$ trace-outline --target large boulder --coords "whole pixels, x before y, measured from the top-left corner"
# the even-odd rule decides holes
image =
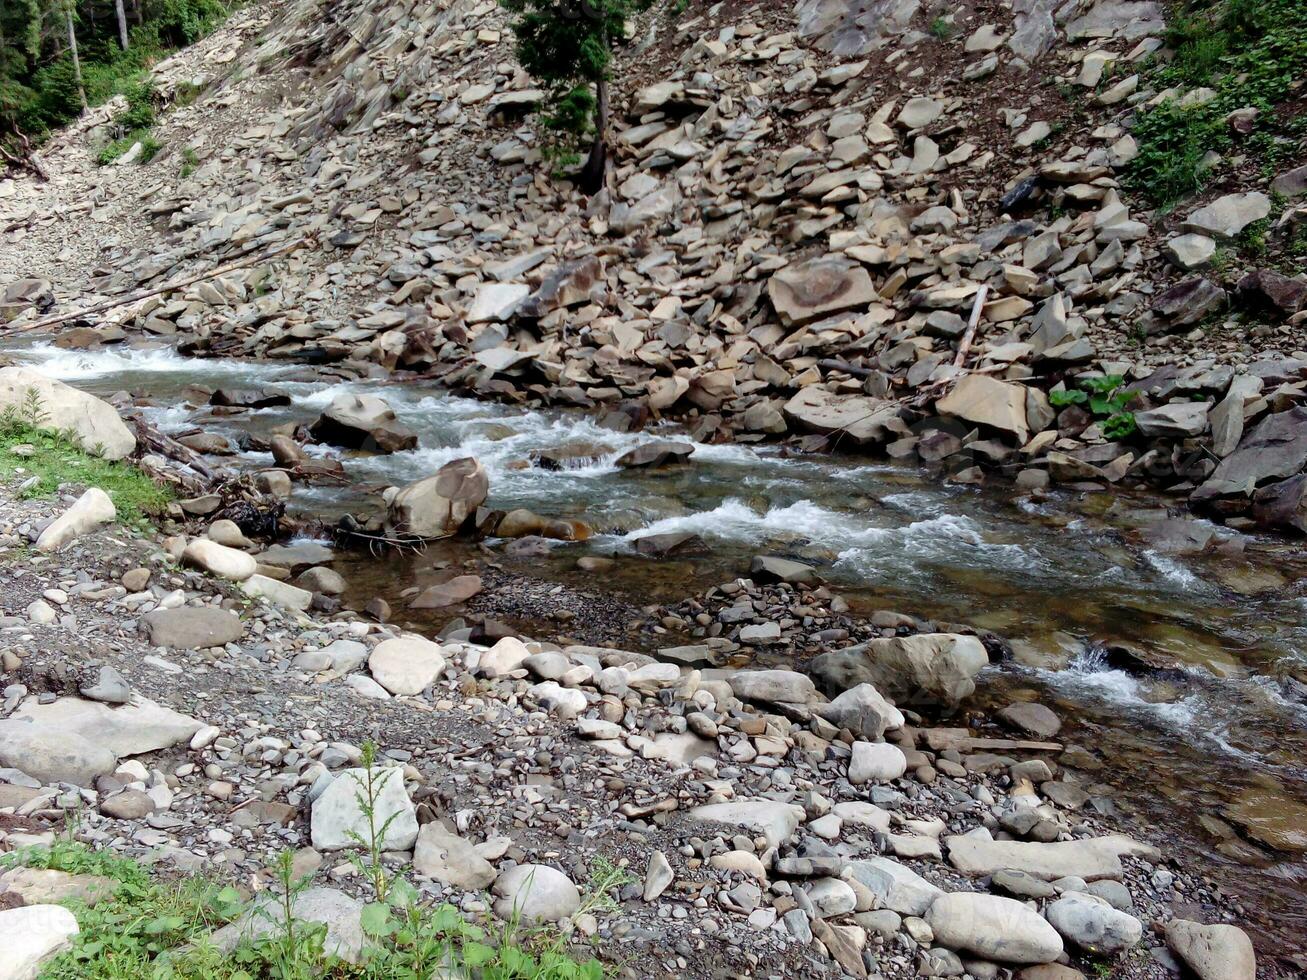
[[[488,887],[497,878],[493,865],[479,854],[471,843],[447,831],[438,823],[430,823],[423,826],[418,834],[413,861],[414,869],[420,874],[456,888],[473,891],[480,891]]]
[[[1030,435],[1026,408],[1028,391],[1024,385],[1001,381],[985,375],[971,374],[962,378],[950,392],[936,403],[936,410],[942,414],[959,418],[996,429],[1014,436],[1019,443],[1025,443]]]
[[[80,735],[26,722],[0,719],[0,766],[17,769],[44,783],[65,782],[87,787],[93,785],[96,777],[111,773],[117,765],[117,757],[110,749]]]
[[[336,397],[327,409],[310,428],[310,434],[320,442],[351,449],[362,449],[376,452],[389,453],[417,448],[418,440],[416,434],[398,421],[394,412],[386,402],[374,396],[351,393],[345,393]]]
[[[764,799],[745,799],[697,806],[688,813],[692,819],[735,826],[763,835],[769,845],[775,847],[788,840],[798,826],[804,815],[802,808],[797,805]]]
[[[1056,930],[1035,911],[1023,903],[1012,899],[980,893],[957,892],[940,896],[932,904],[926,916],[937,944],[987,960],[1017,964],[1038,964],[1052,962],[1063,954],[1063,942]]]
[[[450,537],[461,529],[485,501],[489,488],[487,475],[479,463],[470,456],[448,462],[434,475],[406,486],[394,492],[388,501],[387,526],[390,531],[426,538]]]
[[[341,771],[313,802],[311,810],[311,841],[314,848],[327,851],[358,847],[357,836],[368,842],[368,820],[360,805],[360,796],[366,797],[365,790],[369,777],[368,769],[352,768]],[[405,789],[402,769],[398,767],[377,768],[371,771],[374,795],[374,826],[386,829],[380,842],[383,850],[405,851],[413,847],[418,835],[418,826],[415,808]]]
[[[1209,479],[1191,495],[1197,503],[1222,496],[1237,495],[1251,496],[1260,484],[1297,475],[1307,464],[1307,407],[1300,406],[1265,418],[1246,434],[1236,450],[1221,461]]]
[[[1049,904],[1045,911],[1046,918],[1064,938],[1086,952],[1099,954],[1114,955],[1139,943],[1142,937],[1142,923],[1135,917],[1114,907],[1105,900],[1095,895],[1068,890],[1056,901]]]
[[[256,573],[257,563],[254,557],[245,552],[221,544],[207,538],[195,538],[187,545],[183,552],[182,559],[183,563],[206,571],[213,575],[233,581],[240,582],[248,579]]]
[[[1199,980],[1256,980],[1256,960],[1253,947],[1246,933],[1237,927],[1225,924],[1206,925],[1188,920],[1176,918],[1167,923],[1165,933],[1166,941],[1171,950],[1192,969]]]
[[[923,916],[938,897],[944,894],[941,889],[927,881],[907,866],[886,857],[872,857],[850,862],[849,867],[852,877],[877,897],[881,906],[904,915]]]
[[[14,721],[30,721],[35,728],[78,736],[121,757],[164,749],[188,740],[204,726],[201,721],[134,694],[126,705],[113,706],[84,698],[66,697],[42,704],[36,697],[27,698],[11,716]]]
[[[69,947],[72,939],[81,931],[72,912],[60,905],[35,904],[0,911],[0,977],[4,980],[33,980],[40,974],[43,963]]]
[[[323,942],[324,952],[355,964],[360,963],[366,940],[361,918],[365,902],[335,889],[314,886],[298,894],[290,905],[293,922],[326,926]],[[278,894],[266,890],[259,897],[252,908],[236,921],[214,932],[208,939],[219,952],[229,953],[243,943],[254,942],[271,935],[282,935],[286,927],[284,912]]]
[[[806,703],[815,697],[815,688],[810,677],[795,671],[777,670],[751,670],[727,671],[723,675],[736,697],[745,700],[775,703]]]
[[[834,312],[868,306],[879,298],[874,283],[864,267],[841,257],[828,256],[786,266],[774,273],[768,283],[768,294],[782,322],[788,325],[800,324]]]
[[[945,839],[950,863],[961,872],[977,875],[990,875],[1003,870],[1021,871],[1041,879],[1052,880],[1067,877],[1077,877],[1089,881],[1104,879],[1121,880],[1123,873],[1121,854],[1156,855],[1153,849],[1120,835],[1046,843],[1029,841],[996,840],[970,835],[954,835]]]
[[[895,401],[859,395],[840,394],[812,384],[802,389],[785,403],[783,410],[785,416],[802,429],[822,434],[838,434],[856,444],[884,443],[895,433],[889,426],[899,418],[900,409]]]
[[[1184,231],[1207,235],[1215,238],[1234,239],[1249,225],[1268,216],[1271,210],[1271,202],[1267,195],[1258,191],[1227,194],[1192,212],[1184,221]]]
[[[136,447],[135,437],[112,406],[100,399],[25,367],[0,368],[0,412],[12,409],[22,418],[27,416],[30,408],[32,422],[42,429],[68,433],[75,444],[85,451],[110,459],[121,459],[132,453]]]
[[[862,738],[875,741],[883,737],[885,730],[901,728],[906,720],[897,707],[890,703],[870,683],[861,683],[841,693],[827,704],[819,706],[815,709],[819,716],[841,728],[845,728]]]
[[[369,657],[368,664],[370,673],[386,690],[395,695],[417,695],[443,674],[446,664],[441,646],[419,636],[407,635],[386,640],[376,646]]]
[[[827,691],[845,691],[865,683],[894,700],[896,704],[917,704],[952,708],[975,691],[974,678],[988,662],[986,650],[977,637],[947,633],[931,633],[901,637],[877,638],[862,644],[822,654],[812,660],[809,670]]]

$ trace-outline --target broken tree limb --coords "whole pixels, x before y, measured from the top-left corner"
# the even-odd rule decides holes
[[[967,326],[955,357],[953,366],[959,369],[963,368],[975,336],[989,289],[988,285],[982,284],[977,291]]]
[[[154,296],[174,291],[204,280],[210,279],[293,252],[316,240],[316,235],[311,234],[266,253],[229,262],[203,273],[199,274],[155,288],[104,302],[87,308],[45,319],[13,329],[8,333],[23,333],[54,326],[73,320],[93,315]]]

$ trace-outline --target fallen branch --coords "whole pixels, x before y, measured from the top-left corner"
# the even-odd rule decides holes
[[[989,289],[988,285],[982,284],[979,288],[975,298],[969,320],[954,360],[953,366],[958,369],[962,369],[968,355],[977,330],[983,308]]]
[[[29,137],[15,127],[14,132],[18,140],[22,156],[17,156],[6,149],[3,144],[0,144],[0,156],[8,163],[15,168],[29,170],[40,182],[48,182],[50,178],[32,149]]]
[[[13,329],[9,333],[23,333],[54,326],[73,320],[101,313],[125,305],[143,300],[153,296],[175,291],[184,287],[293,252],[316,240],[316,234],[311,234],[272,251],[226,263],[211,270],[157,288],[107,301],[88,308],[44,319],[31,324]]]

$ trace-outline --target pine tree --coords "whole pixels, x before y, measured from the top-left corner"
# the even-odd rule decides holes
[[[643,5],[640,0],[500,0],[516,16],[511,26],[516,39],[516,54],[523,67],[546,91],[548,97],[541,119],[554,138],[554,154],[566,161],[589,139],[589,156],[580,176],[581,188],[591,194],[603,186],[606,176],[610,70],[613,44],[626,37],[628,20]]]

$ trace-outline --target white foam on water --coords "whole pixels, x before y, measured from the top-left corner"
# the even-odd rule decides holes
[[[1203,581],[1188,568],[1172,558],[1151,550],[1145,550],[1142,554],[1143,558],[1153,569],[1159,573],[1167,584],[1186,590],[1205,588]]]
[[[221,358],[207,359],[185,357],[169,347],[135,348],[101,348],[93,350],[69,350],[58,348],[47,342],[13,350],[12,357],[50,377],[64,382],[104,378],[118,374],[186,374],[199,376],[248,377],[252,380],[271,378],[290,369],[286,366]]]
[[[171,405],[145,406],[140,409],[142,416],[149,422],[165,432],[170,432],[187,427],[191,424],[192,409],[183,404],[173,404]]]

